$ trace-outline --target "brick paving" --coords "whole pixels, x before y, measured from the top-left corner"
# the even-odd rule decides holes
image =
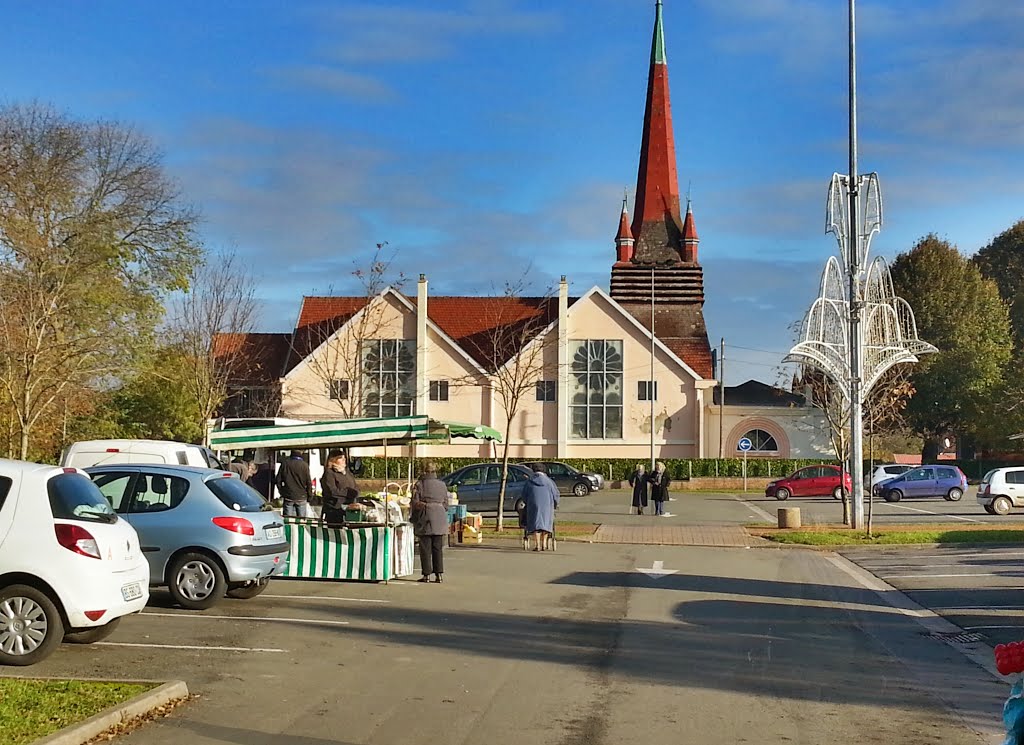
[[[639,526],[602,524],[590,540],[599,543],[666,545],[743,547],[750,546],[754,540],[742,527],[734,526],[700,525],[672,525],[656,524]]]

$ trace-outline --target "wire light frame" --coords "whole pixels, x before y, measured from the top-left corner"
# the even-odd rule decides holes
[[[821,278],[819,294],[804,317],[799,341],[783,360],[788,363],[797,363],[819,370],[832,380],[845,399],[849,399],[851,372],[850,335],[850,312],[853,304],[858,302],[861,312],[861,399],[866,401],[872,389],[887,371],[896,365],[918,363],[920,355],[937,352],[935,347],[919,338],[913,312],[908,303],[896,295],[887,263],[881,256],[868,263],[871,240],[882,226],[882,202],[877,173],[858,176],[859,226],[858,256],[851,257],[849,242],[849,177],[838,173],[832,176],[827,203],[826,231],[836,235],[839,254],[828,258]],[[856,266],[859,274],[850,282],[850,266]]]

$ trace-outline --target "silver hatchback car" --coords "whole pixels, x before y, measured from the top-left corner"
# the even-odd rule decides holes
[[[150,566],[150,585],[166,585],[177,605],[194,610],[208,609],[223,597],[250,598],[262,593],[271,577],[284,572],[289,551],[281,515],[259,494],[234,473],[200,467],[157,464],[95,466],[85,470],[116,511],[134,527]]]

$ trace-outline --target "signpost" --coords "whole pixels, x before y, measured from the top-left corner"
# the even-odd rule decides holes
[[[745,493],[747,490],[747,454],[752,448],[752,442],[749,438],[745,437],[739,440],[737,444],[737,449],[743,453],[743,489]]]

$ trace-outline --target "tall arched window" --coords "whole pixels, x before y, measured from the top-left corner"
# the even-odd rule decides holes
[[[752,445],[750,452],[771,453],[777,453],[779,449],[775,438],[767,432],[761,429],[751,429],[742,436],[751,441]]]

